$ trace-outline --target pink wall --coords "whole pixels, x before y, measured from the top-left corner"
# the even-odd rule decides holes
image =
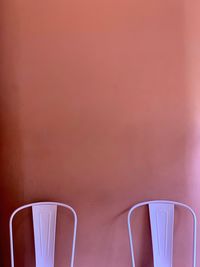
[[[200,44],[199,31],[200,21],[199,16],[200,6],[197,2],[172,0],[165,1],[121,0],[67,0],[48,1],[2,0],[0,6],[0,34],[1,72],[0,118],[1,136],[1,198],[6,206],[1,208],[1,258],[3,266],[8,266],[8,242],[7,223],[8,215],[18,205],[32,201],[45,200],[56,200],[74,205],[79,214],[79,225],[76,267],[115,267],[130,266],[130,257],[126,224],[127,209],[136,202],[148,199],[166,198],[185,202],[192,205],[200,214],[199,203],[199,167],[200,147],[199,136],[200,132],[199,83],[199,50]],[[184,225],[177,219],[175,245],[176,267],[189,266],[188,242],[183,242]],[[137,232],[145,237],[138,244],[138,262],[140,267],[152,266],[149,256],[150,243],[143,230],[143,224]],[[19,266],[32,266],[29,257],[23,257],[24,251],[27,256],[27,248],[25,245],[20,252]],[[58,266],[65,266],[65,259],[61,257]]]

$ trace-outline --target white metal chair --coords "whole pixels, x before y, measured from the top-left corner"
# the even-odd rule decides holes
[[[56,202],[40,202],[36,203],[33,203],[26,205],[20,207],[13,212],[10,218],[9,226],[10,230],[10,238],[11,260],[11,266],[14,267],[14,253],[13,230],[13,220],[16,214],[24,209],[28,208],[32,208],[33,225],[34,235],[35,254],[36,262],[36,267],[54,267],[55,242],[56,230],[57,210],[57,206],[65,208],[71,211],[73,215],[74,221],[73,233],[72,248],[71,256],[70,267],[73,267],[74,265],[75,248],[77,227],[77,215],[74,209],[70,206],[62,203]]]
[[[196,235],[197,221],[195,213],[192,208],[187,205],[177,202],[173,201],[161,200],[153,200],[155,201],[150,201],[139,203],[135,205],[129,210],[128,217],[128,229],[130,245],[132,263],[132,267],[135,267],[133,240],[131,228],[131,220],[132,214],[135,209],[145,205],[148,205],[150,217],[151,235],[152,239],[153,255],[154,267],[172,267],[173,253],[173,239],[174,217],[174,206],[179,206],[186,209],[191,213],[193,220],[193,267],[196,267]]]

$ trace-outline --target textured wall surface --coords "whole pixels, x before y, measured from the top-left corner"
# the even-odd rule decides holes
[[[64,0],[50,1],[2,0],[0,6],[0,143],[1,178],[0,183],[1,196],[0,219],[0,261],[4,267],[9,266],[8,228],[7,222],[10,212],[20,204],[41,200],[55,200],[71,204],[79,213],[79,223],[76,262],[76,267],[118,267],[131,266],[126,223],[127,210],[138,201],[161,198],[182,201],[192,205],[200,214],[199,197],[200,122],[199,85],[200,53],[199,16],[200,6],[198,1],[160,0],[149,1],[139,0]],[[176,266],[189,266],[190,256],[189,243],[191,233],[189,222],[182,225],[183,213],[177,211],[180,216],[176,219],[175,242],[175,255]],[[138,222],[143,218],[148,219],[146,213],[142,211],[135,221],[137,245],[137,262],[139,267],[152,266],[151,251],[148,227]],[[30,229],[19,221],[16,230],[16,243],[21,244],[17,250],[17,266],[34,266],[29,246],[31,236],[20,234],[23,229]],[[59,231],[57,266],[65,266],[63,233]],[[183,236],[187,231],[186,242],[183,242]]]

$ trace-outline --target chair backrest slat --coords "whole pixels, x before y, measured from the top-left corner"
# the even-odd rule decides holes
[[[56,228],[56,227],[57,205],[39,205],[37,206],[32,206],[33,221],[34,235],[35,251],[36,263],[36,267],[54,267],[55,242]]]
[[[151,203],[149,206],[150,221],[153,251],[154,267],[170,267],[172,266],[173,254],[173,240],[174,218],[174,206],[173,204]]]

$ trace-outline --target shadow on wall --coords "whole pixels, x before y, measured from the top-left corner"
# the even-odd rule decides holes
[[[16,15],[14,11],[14,3],[11,1],[1,1],[0,6],[0,56],[1,60],[0,71],[0,167],[0,213],[0,266],[10,266],[9,237],[9,228],[8,221],[12,211],[19,205],[23,203],[23,175],[21,163],[22,151],[20,132],[19,111],[20,113],[19,90],[16,78],[15,68],[17,60],[16,53],[18,46],[18,33],[12,27],[13,24],[17,25]],[[7,20],[9,17],[9,23]]]
[[[185,62],[185,15],[184,4],[178,0],[171,0],[164,2],[156,0],[154,4],[146,1],[121,1],[107,0],[108,4],[116,8],[106,9],[104,1],[86,1],[78,0],[68,5],[68,1],[59,1],[51,3],[40,1],[40,10],[33,0],[23,2],[23,10],[20,1],[3,0],[0,17],[0,57],[2,61],[0,72],[0,123],[1,197],[1,219],[0,223],[2,266],[8,266],[9,251],[8,244],[8,216],[17,205],[46,197],[50,200],[57,200],[74,205],[78,209],[80,225],[79,229],[76,262],[76,267],[115,267],[130,266],[130,256],[125,212],[120,217],[118,214],[137,202],[149,199],[171,199],[190,203],[188,188],[188,161],[192,152],[188,144],[192,129],[189,109]],[[139,267],[151,266],[149,228],[138,222],[136,238],[138,246],[136,256]],[[178,229],[176,233],[176,262],[178,267],[185,266],[188,259],[187,245],[182,242],[183,231]],[[65,259],[60,258],[60,265],[64,267]],[[141,213],[141,218],[148,219],[146,213]],[[18,252],[23,257],[24,248]],[[62,253],[62,243],[59,247]],[[19,266],[23,266],[22,259]]]

